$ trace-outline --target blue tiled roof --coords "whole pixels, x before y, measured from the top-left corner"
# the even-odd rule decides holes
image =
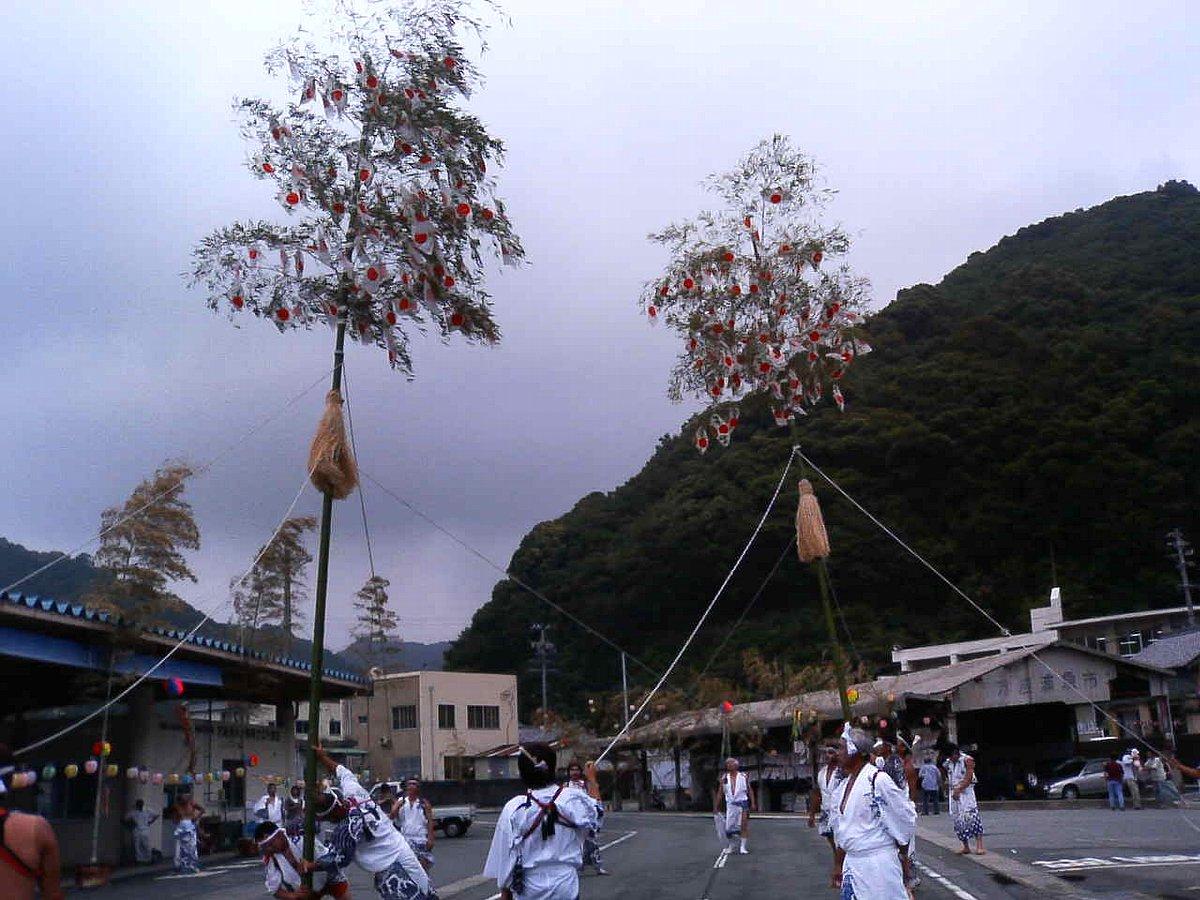
[[[204,648],[218,649],[227,652],[269,662],[305,672],[312,672],[312,663],[276,654],[268,655],[261,651],[247,649],[236,643],[198,634],[187,637],[188,631],[154,626],[139,626],[133,621],[76,603],[60,601],[19,592],[1,592],[0,605],[9,604],[49,613],[67,618],[130,627],[140,627],[142,631]],[[326,668],[324,674],[328,677],[365,684],[367,679],[355,673],[343,670]]]

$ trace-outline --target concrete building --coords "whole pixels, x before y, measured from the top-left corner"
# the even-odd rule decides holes
[[[96,710],[102,699],[109,669],[116,673],[118,690],[146,671],[178,643],[176,654],[109,711],[106,734],[119,775],[109,780],[82,773],[68,780],[65,769],[69,763],[82,767],[100,736],[101,718],[18,757],[18,762],[42,774],[55,767],[54,777],[41,777],[33,788],[7,793],[5,806],[39,812],[53,822],[67,866],[90,859],[93,814],[100,800],[99,861],[112,864],[128,854],[122,819],[141,798],[149,811],[161,813],[185,787],[126,778],[127,769],[137,767],[166,776],[194,774],[193,796],[208,810],[201,828],[215,839],[225,842],[253,818],[252,809],[269,781],[288,782],[303,770],[295,745],[294,703],[308,694],[311,667],[306,662],[168,628],[147,628],[86,607],[13,592],[0,594],[0,682],[9,687],[0,700],[0,739],[15,749],[29,746]],[[366,680],[350,672],[325,671],[324,692],[335,701],[366,688]],[[172,826],[161,822],[152,828],[152,847],[167,856],[173,852]],[[167,679],[182,681],[183,696],[172,696]],[[232,773],[228,782],[220,780],[223,770]]]
[[[1060,588],[1052,588],[1048,606],[1030,609],[1031,630],[1025,633],[984,639],[907,648],[893,648],[892,659],[905,672],[954,664],[1019,649],[1044,647],[1056,641],[1069,641],[1110,655],[1130,658],[1164,636],[1190,629],[1187,607],[1146,610],[1082,619],[1064,620]]]
[[[1200,630],[1193,630],[1162,638],[1130,659],[1134,661],[1159,666],[1173,671],[1176,675],[1169,683],[1169,698],[1178,745],[1181,750],[1185,748],[1194,756],[1200,749]]]
[[[1073,755],[1101,756],[1129,740],[1108,717],[1135,734],[1160,743],[1171,735],[1166,689],[1173,672],[1161,667],[1120,657],[1065,641],[1052,641],[1044,645],[996,652],[970,660],[886,676],[853,687],[857,694],[851,713],[870,728],[886,720],[886,731],[917,735],[928,748],[947,741],[979,747],[981,791],[988,796],[1011,796],[1026,774]],[[718,707],[679,713],[631,730],[622,749],[679,747],[688,753],[695,800],[705,803],[715,779],[721,733],[728,726],[734,747],[751,781],[763,787],[765,808],[783,809],[786,793],[797,791],[811,774],[806,748],[793,744],[792,721],[818,722],[831,737],[840,729],[841,713],[837,692],[828,690],[736,705],[728,715]]]
[[[517,686],[515,675],[456,672],[424,671],[375,676],[371,695],[351,700],[351,735],[368,754],[369,768],[375,780],[394,779],[417,773],[424,781],[459,780],[473,777],[475,758],[493,748],[518,741]]]

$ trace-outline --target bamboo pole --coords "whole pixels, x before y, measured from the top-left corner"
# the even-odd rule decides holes
[[[316,751],[320,736],[320,709],[322,690],[325,620],[331,528],[334,496],[326,491],[323,497],[314,613],[308,722],[308,751],[305,770],[305,786],[306,798],[303,854],[305,859],[313,859],[315,843],[315,809],[318,785],[318,775]],[[339,391],[341,386],[346,322],[342,318],[337,327],[331,390]],[[313,873],[306,873],[304,879],[306,886],[311,887]]]

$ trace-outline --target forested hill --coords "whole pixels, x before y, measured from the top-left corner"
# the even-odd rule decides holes
[[[804,451],[1014,631],[1028,629],[1028,607],[1045,603],[1055,569],[1072,617],[1179,603],[1163,535],[1177,525],[1200,541],[1197,452],[1200,442],[1200,195],[1190,184],[1173,183],[1026,227],[950,272],[940,284],[912,286],[868,323],[873,352],[846,375],[847,412],[825,408],[803,421]],[[568,514],[533,528],[512,558],[512,571],[659,669],[666,666],[741,549],[780,474],[791,441],[764,410],[745,409],[732,446],[699,456],[690,442],[694,424],[664,439],[642,470],[617,490],[585,496]],[[986,636],[996,631],[817,479],[832,541],[831,570],[856,650],[870,668],[887,663],[892,645]],[[522,705],[528,710],[537,692],[529,666],[528,622],[550,621],[560,653],[551,682],[551,704],[580,711],[586,694],[620,684],[617,654],[505,579],[446,655],[448,668],[521,672]],[[740,680],[740,650],[750,647],[794,665],[821,659],[824,645],[814,581],[790,555],[731,641],[715,671]],[[727,632],[791,536],[794,481],[684,665],[695,673]]]

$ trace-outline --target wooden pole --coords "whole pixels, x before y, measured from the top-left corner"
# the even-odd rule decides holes
[[[305,859],[313,859],[315,840],[315,809],[318,787],[318,776],[316,750],[320,739],[320,709],[322,690],[325,620],[333,496],[326,492],[323,497],[314,613],[308,722],[308,751],[305,770],[305,784],[306,798],[303,854]],[[337,327],[331,390],[339,391],[341,386],[346,324],[343,318]],[[306,886],[311,887],[313,874],[307,873],[304,877]]]

